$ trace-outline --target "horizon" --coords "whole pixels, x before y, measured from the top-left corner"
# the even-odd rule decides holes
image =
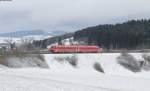
[[[37,31],[41,31],[47,33],[61,32],[64,33],[71,33],[72,31],[71,32],[65,31],[56,30],[54,31],[48,31],[50,32],[40,29],[32,29],[30,30],[19,30],[7,32],[1,33],[0,31],[0,34],[15,33],[16,32],[26,32]],[[108,24],[110,23],[104,24],[99,24],[91,26],[88,26],[74,31],[73,32],[77,31],[88,28],[88,27],[92,27],[102,25],[112,25],[121,24],[134,20],[134,21],[143,20],[150,20],[150,19],[133,19],[129,20],[121,22],[112,23]]]

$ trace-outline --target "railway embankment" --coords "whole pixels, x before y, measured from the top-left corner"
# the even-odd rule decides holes
[[[110,74],[129,75],[141,74],[146,72],[146,73],[150,71],[150,54],[148,53],[106,53],[86,53],[88,54],[76,53],[68,54],[42,54],[44,55],[38,54],[23,54],[5,55],[1,55],[0,58],[0,68],[41,68],[45,68],[49,70],[50,71],[69,71],[73,72],[76,71],[83,72],[87,71],[86,72]]]

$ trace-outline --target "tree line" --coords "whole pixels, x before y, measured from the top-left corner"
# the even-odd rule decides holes
[[[80,30],[75,32],[74,35],[75,40],[79,40],[84,41],[89,45],[98,45],[103,47],[107,49],[141,49],[150,48],[150,20],[147,20],[143,19],[141,20],[133,20],[118,24],[108,24],[95,26]]]

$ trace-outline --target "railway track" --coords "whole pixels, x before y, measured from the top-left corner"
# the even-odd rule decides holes
[[[44,50],[40,51],[29,51],[19,52],[15,52],[11,51],[5,52],[0,53],[0,55],[10,55],[23,54],[89,54],[87,53],[82,52],[80,53],[55,53],[48,51],[44,51],[46,50],[42,51]],[[100,53],[98,53],[97,54],[105,53],[150,53],[150,51],[137,51],[133,50],[135,51],[104,51]],[[96,54],[97,53],[95,53],[92,54]],[[93,53],[89,53],[91,54]]]
[[[10,55],[23,54],[89,54],[87,53],[55,53],[47,51],[41,51],[43,52],[39,51],[37,52],[31,51],[27,51],[29,52],[17,52],[19,53],[10,52],[0,53],[0,55]],[[93,54],[95,54],[94,52]],[[91,53],[90,52],[90,54],[91,54]]]

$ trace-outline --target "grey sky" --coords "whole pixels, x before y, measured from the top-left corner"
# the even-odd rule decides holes
[[[148,0],[12,0],[12,2],[6,1],[4,2],[0,2],[0,32],[6,32],[23,30],[27,30],[42,29],[49,32],[52,31],[72,31],[84,28],[86,27],[109,23],[118,23],[126,21],[132,19],[140,19],[145,18],[149,19],[150,17],[150,1]]]

